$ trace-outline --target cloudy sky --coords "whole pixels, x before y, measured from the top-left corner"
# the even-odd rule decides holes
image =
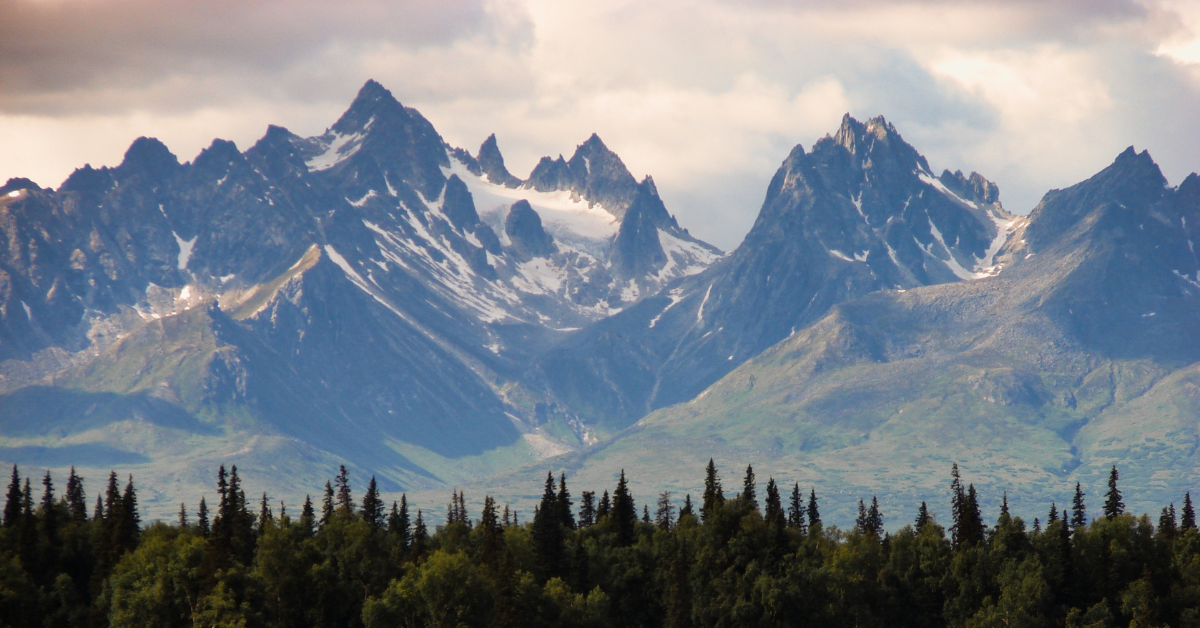
[[[493,131],[513,173],[524,177],[540,155],[569,152],[596,131],[638,177],[652,173],[666,202],[690,231],[728,249],[736,246],[758,212],[767,182],[790,148],[833,132],[844,112],[862,118],[883,115],[938,168],[976,170],[998,183],[1007,208],[1026,213],[1046,189],[1073,184],[1104,166],[1127,145],[1149,149],[1174,185],[1200,165],[1200,2],[1193,0],[958,1],[939,2],[720,0],[662,1],[422,0],[0,0],[0,180],[19,175],[55,187],[80,164],[116,165],[133,137],[157,136],[185,161],[218,136],[248,147],[274,122],[303,135],[320,133],[337,118],[366,78],[377,78],[405,104],[420,109],[450,143],[474,150]]]

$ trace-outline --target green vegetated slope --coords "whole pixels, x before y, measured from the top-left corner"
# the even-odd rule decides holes
[[[998,502],[1005,489],[1017,510],[1041,514],[1053,499],[1063,504],[1077,480],[1095,496],[1111,463],[1118,462],[1141,510],[1175,499],[1196,482],[1200,366],[1196,365],[1200,309],[1193,277],[1197,264],[1187,224],[1196,222],[1195,176],[1176,189],[1168,188],[1148,155],[1126,151],[1110,168],[1071,189],[1051,192],[1000,254],[1008,267],[996,278],[877,293],[836,306],[828,315],[737,368],[693,400],[652,413],[611,444],[562,462],[586,483],[605,481],[622,467],[638,478],[696,493],[694,477],[710,456],[728,468],[753,463],[761,475],[818,487],[838,520],[849,520],[857,500],[887,487],[884,512],[912,512],[921,501],[944,502],[946,473],[955,461],[981,486],[985,503]]]

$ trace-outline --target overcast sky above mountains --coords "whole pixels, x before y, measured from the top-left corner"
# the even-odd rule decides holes
[[[883,114],[928,156],[935,171],[950,166],[979,171],[999,183],[1006,208],[1026,213],[1047,188],[1068,186],[1101,168],[1128,144],[1151,150],[1173,185],[1200,163],[1200,3],[1181,1],[953,2],[812,2],[695,0],[690,2],[423,1],[217,0],[202,2],[144,0],[0,0],[0,179],[21,175],[55,187],[79,164],[116,165],[133,137],[153,134],[186,160],[219,136],[247,147],[273,122],[302,135],[319,134],[367,78],[379,79],[405,104],[419,108],[452,144],[473,148],[494,131],[511,170],[523,178],[541,155],[565,152],[594,130],[623,158],[636,177],[652,172],[667,206],[697,235],[727,249],[736,246],[758,212],[766,182],[794,143],[812,144],[848,112],[860,118]]]

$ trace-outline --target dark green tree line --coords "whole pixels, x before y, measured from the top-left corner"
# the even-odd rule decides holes
[[[665,492],[637,507],[624,471],[610,490],[582,491],[577,504],[564,474],[548,473],[533,518],[522,524],[511,509],[487,495],[473,518],[465,492],[454,489],[442,524],[430,531],[425,513],[402,496],[387,507],[373,477],[357,501],[344,467],[327,485],[320,514],[309,497],[298,510],[261,496],[248,508],[242,479],[234,467],[217,469],[215,513],[203,499],[192,508],[181,504],[176,524],[140,524],[134,481],[111,474],[90,516],[82,481],[72,469],[61,493],[49,473],[41,477],[39,490],[14,467],[0,524],[0,625],[16,627],[193,626],[284,627],[317,626],[665,626],[952,626],[1101,627],[1200,626],[1200,542],[1189,491],[1180,514],[1169,504],[1156,521],[1126,513],[1115,467],[1111,472],[1102,515],[1088,522],[1080,484],[1068,513],[1052,504],[1044,525],[1027,526],[1002,497],[999,516],[985,524],[974,487],[951,469],[948,529],[923,502],[909,525],[888,532],[878,497],[862,498],[855,526],[845,531],[821,521],[815,489],[805,498],[798,483],[783,488],[771,477],[763,485],[747,466],[739,492],[726,496],[716,464],[709,462],[698,508]]]

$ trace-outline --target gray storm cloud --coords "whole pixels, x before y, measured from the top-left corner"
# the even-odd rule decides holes
[[[977,170],[1000,184],[1006,206],[1026,212],[1048,188],[1066,186],[1094,172],[1130,143],[1150,150],[1174,182],[1200,165],[1200,59],[1170,50],[1190,50],[1200,23],[1194,2],[1079,0],[1056,2],[786,2],[782,0],[579,3],[537,0],[407,2],[66,0],[0,0],[0,177],[27,176],[53,186],[82,163],[115,164],[134,136],[156,135],[186,160],[217,136],[248,145],[271,123],[314,134],[332,122],[366,78],[379,79],[406,104],[420,109],[451,143],[472,149],[494,131],[514,172],[523,176],[542,154],[558,155],[597,131],[638,175],[653,174],[670,209],[696,234],[731,249],[754,220],[769,176],[794,144],[810,144],[835,128],[840,115],[885,116],[939,168]]]

